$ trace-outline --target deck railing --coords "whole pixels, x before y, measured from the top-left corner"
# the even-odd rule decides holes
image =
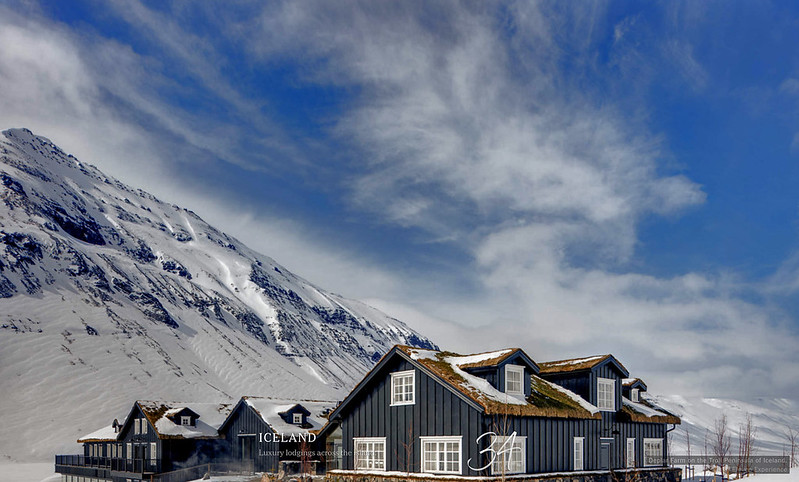
[[[161,472],[161,460],[116,458],[108,457],[94,457],[82,455],[55,455],[55,464],[63,466],[95,468],[124,472],[141,473],[157,473]]]

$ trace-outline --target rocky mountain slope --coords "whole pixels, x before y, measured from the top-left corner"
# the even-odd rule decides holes
[[[126,185],[67,154],[47,140],[24,129],[12,129],[0,134],[0,420],[4,433],[17,435],[0,439],[0,458],[19,460],[49,458],[51,453],[127,410],[134,399],[145,398],[214,401],[246,395],[338,399],[395,343],[432,347],[432,343],[397,320],[365,304],[328,293],[211,226],[189,210],[161,202],[152,195]]]

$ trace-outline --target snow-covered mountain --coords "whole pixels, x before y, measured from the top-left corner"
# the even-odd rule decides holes
[[[202,221],[194,212],[162,202],[142,190],[131,188],[67,154],[47,140],[24,129],[12,129],[0,136],[0,424],[10,437],[0,438],[0,459],[49,458],[53,451],[122,414],[136,398],[217,401],[248,395],[338,399],[396,342],[432,349],[433,343],[402,323],[365,304],[324,291]]]
[[[756,429],[755,444],[759,455],[782,455],[786,447],[790,453],[790,444],[786,438],[786,431],[790,428],[799,433],[799,401],[785,399],[761,398],[748,402],[731,399],[673,396],[656,396],[651,399],[655,404],[681,416],[683,422],[671,433],[670,442],[672,454],[687,455],[689,441],[691,455],[702,455],[705,448],[705,438],[709,441],[707,453],[712,453],[712,437],[717,419],[726,414],[733,455],[737,453],[739,429],[746,421],[747,416],[751,414],[753,425]]]

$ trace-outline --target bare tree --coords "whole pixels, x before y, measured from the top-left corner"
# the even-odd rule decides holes
[[[740,425],[738,436],[738,460],[736,470],[738,478],[744,477],[752,474],[753,472],[751,465],[751,458],[754,454],[754,446],[757,429],[753,424],[751,413],[747,413],[745,422]]]
[[[409,421],[406,441],[400,443],[404,451],[404,461],[401,460],[399,452],[395,450],[395,456],[399,466],[403,466],[402,462],[404,462],[406,473],[410,474],[413,467],[413,457],[414,443],[412,422]]]
[[[686,438],[686,442],[687,452],[686,454],[689,461],[691,457],[691,448],[690,433],[686,428],[685,434]],[[686,466],[686,473],[688,474],[688,478],[693,478],[694,474],[694,466],[690,464]]]
[[[785,436],[789,444],[790,466],[792,468],[799,466],[799,462],[797,459],[797,439],[799,439],[799,432],[794,427],[788,426],[785,431]]]
[[[729,454],[731,443],[726,414],[722,414],[720,418],[716,419],[711,441],[711,449],[718,462],[721,474],[722,481],[724,480],[725,462],[726,459]]]

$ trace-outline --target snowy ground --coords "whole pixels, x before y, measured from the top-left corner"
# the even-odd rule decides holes
[[[790,474],[764,474],[751,476],[747,478],[742,479],[742,482],[799,482],[799,469],[795,468],[792,469]],[[712,482],[712,475],[708,474],[706,480]],[[698,477],[690,480],[701,480]]]
[[[60,475],[54,473],[54,464],[50,462],[48,463],[26,463],[0,464],[0,482],[56,482],[60,481]]]
[[[56,482],[60,481],[60,476],[53,473],[53,463],[27,463],[23,464],[0,464],[0,482]],[[746,482],[799,482],[799,469],[792,469],[791,474],[766,474],[753,476],[743,480]],[[251,482],[261,480],[257,477],[249,476],[215,476],[210,479],[211,482]],[[203,482],[201,478],[194,482]]]

